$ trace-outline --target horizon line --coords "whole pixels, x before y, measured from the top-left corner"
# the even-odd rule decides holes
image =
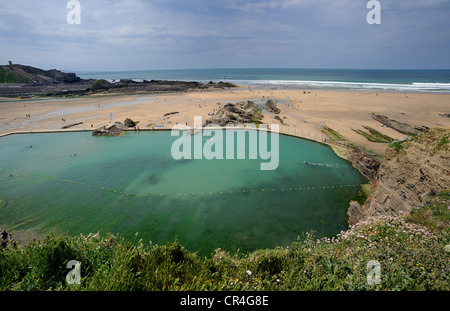
[[[73,72],[93,73],[100,72],[108,72],[112,73],[117,72],[125,72],[134,71],[138,72],[149,71],[178,71],[187,70],[185,71],[194,70],[272,70],[276,69],[289,70],[335,70],[342,71],[346,70],[365,71],[449,71],[450,68],[435,69],[431,68],[411,68],[407,69],[403,68],[337,68],[315,67],[225,67],[221,68],[219,67],[215,68],[211,67],[212,68],[183,68],[161,69],[134,69],[122,70],[124,69],[116,70],[70,70]]]

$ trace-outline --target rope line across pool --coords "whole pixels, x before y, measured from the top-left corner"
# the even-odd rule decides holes
[[[341,188],[360,187],[365,184],[348,184],[342,185],[320,186],[306,186],[300,187],[296,186],[280,188],[246,189],[230,191],[188,192],[166,193],[151,194],[147,193],[128,193],[118,190],[73,180],[57,178],[52,176],[28,175],[13,174],[6,171],[7,176],[0,179],[0,183],[14,177],[34,178],[51,180],[69,183],[76,184],[122,195],[132,197],[132,196],[141,197],[151,197],[174,196],[179,197],[200,196],[223,195],[229,194],[250,193],[275,192],[284,192],[314,190],[334,189]]]

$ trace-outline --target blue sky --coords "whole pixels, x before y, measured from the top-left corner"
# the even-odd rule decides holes
[[[89,70],[98,71],[203,68],[351,68],[398,69],[450,69],[450,0],[381,0],[381,25],[369,25],[366,21],[368,0],[265,0],[261,1],[227,0],[79,0],[81,7],[81,25],[69,25],[66,21],[68,0],[0,0],[0,64],[6,64],[10,59],[15,63],[27,64],[47,69],[53,68],[81,71]]]

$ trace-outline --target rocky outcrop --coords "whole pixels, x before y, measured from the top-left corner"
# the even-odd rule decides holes
[[[125,127],[119,123],[118,125],[117,123],[115,124],[108,126],[101,127],[96,129],[92,132],[92,136],[116,136],[120,135],[124,131]]]
[[[225,126],[228,124],[241,124],[243,125],[251,123],[256,123],[260,124],[263,117],[258,110],[258,105],[251,101],[246,101],[248,102],[229,103],[218,109],[214,116],[207,120],[205,122],[204,126],[210,124],[221,126]]]
[[[379,115],[372,113],[371,116],[373,119],[399,132],[407,135],[411,135],[415,136],[419,135],[428,128],[424,126],[415,126],[405,123],[400,122],[389,118],[385,116]]]
[[[1,248],[5,248],[11,246],[16,246],[16,242],[13,239],[10,233],[2,229],[0,229],[0,246]]]
[[[352,219],[353,223],[371,216],[385,215],[392,216],[403,212],[407,212],[413,207],[424,205],[428,195],[450,189],[450,128],[429,130],[409,141],[404,142],[397,146],[388,148],[378,170],[377,177],[372,184],[372,194],[359,211],[352,208],[353,215]]]
[[[363,217],[362,209],[361,205],[357,202],[355,201],[351,201],[347,213],[349,226],[351,226],[359,222]]]
[[[234,84],[227,82],[216,82],[202,83],[194,81],[165,81],[167,80],[136,81],[129,79],[122,79],[113,83],[103,79],[96,80],[92,79],[82,79],[73,73],[66,73],[53,69],[48,71],[29,66],[19,65],[5,65],[0,67],[0,76],[5,78],[0,78],[0,97],[15,97],[40,96],[79,96],[96,94],[100,93],[113,94],[141,94],[168,92],[181,92],[193,90],[220,89],[236,87]]]
[[[6,79],[6,82],[15,83],[28,83],[47,84],[70,83],[75,83],[81,80],[75,73],[67,73],[54,69],[49,70],[45,70],[37,68],[31,66],[27,66],[18,64],[12,64],[8,65],[0,66],[1,70],[7,73],[11,80]]]
[[[359,147],[355,147],[353,150],[349,151],[348,156],[349,161],[351,161],[354,167],[358,169],[362,175],[363,175],[372,182],[375,180],[378,170],[380,166],[380,161],[370,154]]]
[[[90,89],[91,91],[95,92],[100,91],[104,91],[109,90],[112,86],[113,84],[103,79],[99,79],[94,81]]]
[[[266,102],[265,106],[268,111],[277,114],[278,114],[282,111],[278,108],[276,101],[270,99]]]
[[[132,120],[130,118],[126,118],[124,121],[124,126],[129,128],[131,127],[135,127],[136,125],[136,123]]]
[[[60,128],[62,129],[69,129],[69,128],[83,124],[83,122],[79,122],[75,123],[63,126],[63,127]]]
[[[130,79],[121,79],[120,81],[112,83],[105,80],[95,80],[90,89],[90,92],[115,93],[125,94],[142,93],[167,92],[181,92],[193,90],[216,89],[235,87],[236,85],[229,83],[221,82],[213,83],[215,82],[203,83],[192,81],[178,81],[156,80],[138,82]]]
[[[179,114],[179,112],[169,112],[171,113],[167,113],[162,116],[165,117],[172,115]]]

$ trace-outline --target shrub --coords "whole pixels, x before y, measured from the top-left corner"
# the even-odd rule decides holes
[[[449,238],[448,191],[441,193],[423,207],[413,210],[405,216],[390,217],[384,216],[367,219],[333,237],[316,238],[313,233],[307,233],[303,238],[293,242],[290,247],[260,250],[247,254],[231,254],[221,249],[215,250],[209,258],[202,258],[188,251],[177,241],[160,245],[144,245],[142,240],[132,241],[113,235],[100,236],[91,234],[77,237],[50,235],[41,242],[34,241],[27,245],[0,249],[0,290],[97,290],[108,291],[189,290],[193,291],[212,290],[263,290],[267,291],[324,290],[449,290],[448,250]],[[66,285],[65,277],[69,271],[66,265],[71,259],[81,262],[81,285]],[[380,280],[379,284],[368,284],[368,265],[371,260],[380,264]],[[435,204],[447,204],[445,208]]]

